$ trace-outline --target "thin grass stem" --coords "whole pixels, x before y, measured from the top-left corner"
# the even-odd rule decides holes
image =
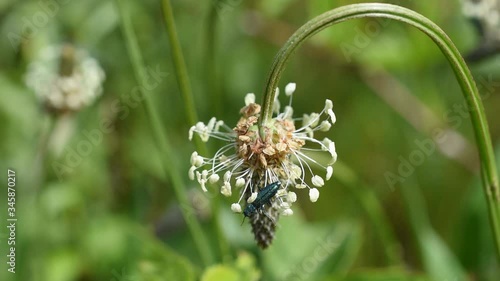
[[[198,120],[193,94],[191,87],[187,68],[179,39],[177,34],[173,12],[170,0],[162,0],[162,6],[164,21],[169,40],[173,62],[177,80],[180,90],[186,114],[186,118],[191,125],[194,125]],[[219,200],[211,200],[211,208],[213,211],[213,222],[222,259],[230,256],[229,247],[222,231],[222,224],[219,213]],[[215,38],[212,37],[208,45],[212,46],[209,50],[209,73],[215,72],[210,75],[208,87],[210,91],[211,98],[215,98],[214,101],[217,109],[220,103],[219,96],[215,94],[216,81],[211,81],[216,79],[213,54],[214,50],[213,46]],[[205,144],[199,138],[195,138],[195,145],[198,152],[203,155],[208,155],[208,150]],[[209,28],[208,32],[215,32],[215,15],[211,15],[210,22],[213,22],[213,28]]]
[[[152,131],[157,144],[162,154],[162,166],[170,180],[179,204],[182,206],[181,211],[192,236],[196,247],[204,264],[209,265],[214,262],[213,254],[210,247],[207,239],[194,213],[188,211],[191,205],[189,202],[185,188],[185,184],[182,179],[175,163],[171,148],[165,131],[157,111],[152,100],[150,91],[143,90],[142,94],[145,102],[145,108],[150,121]],[[125,3],[123,0],[116,0],[117,5],[121,19],[121,25],[125,37],[126,45],[132,64],[136,80],[141,85],[145,84],[144,78],[141,73],[145,66],[137,39],[133,29],[132,23],[129,12]],[[144,89],[148,87],[140,87]]]

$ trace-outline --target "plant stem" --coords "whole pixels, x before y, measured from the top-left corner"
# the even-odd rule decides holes
[[[212,106],[216,115],[220,116],[222,113],[221,109],[223,100],[221,91],[219,87],[219,80],[218,69],[216,65],[216,46],[217,24],[217,6],[219,0],[215,0],[216,2],[210,2],[209,12],[206,33],[206,65],[207,69],[206,74],[206,81],[208,90],[208,94],[213,102]],[[220,220],[220,200],[217,196],[212,199],[212,208],[214,216],[214,227],[218,238],[222,261],[229,262],[231,255],[227,240],[224,236],[222,228],[222,223]]]
[[[186,208],[191,208],[184,187],[185,185],[177,170],[172,152],[164,129],[151,97],[150,91],[145,92],[146,87],[142,87],[142,95],[145,102],[145,108],[151,123],[154,136],[162,154],[162,166],[166,173],[169,177],[179,204],[182,206],[181,211],[184,218],[193,238],[196,247],[204,264],[207,265],[212,264],[214,259],[206,237],[196,217],[193,213],[189,213]],[[141,85],[145,85],[144,77],[140,74],[145,67],[138,43],[133,28],[129,12],[123,0],[116,0],[119,12],[121,16],[121,23],[126,42],[126,46],[131,60],[137,82]]]
[[[195,108],[195,105],[188,75],[187,69],[181,47],[176,30],[172,8],[169,0],[162,0],[162,7],[164,20],[168,36],[175,71],[178,84],[184,104],[186,108],[186,117],[189,124],[194,125],[198,120]]]
[[[41,124],[41,129],[39,134],[37,148],[35,153],[35,157],[33,161],[33,165],[31,169],[33,182],[29,183],[33,186],[35,192],[29,193],[38,195],[38,194],[42,189],[45,183],[47,174],[46,167],[52,167],[51,163],[49,163],[50,159],[49,144],[50,140],[53,135],[54,129],[58,120],[49,115],[44,113],[40,116]]]
[[[356,4],[344,6],[324,13],[306,23],[293,34],[278,53],[272,66],[263,97],[263,109],[259,122],[261,129],[268,123],[272,116],[272,110],[274,98],[274,91],[279,81],[280,76],[289,58],[295,49],[308,38],[329,26],[355,18],[374,17],[388,18],[403,22],[415,27],[430,37],[441,50],[451,65],[468,105],[479,153],[484,191],[488,203],[489,217],[497,249],[497,255],[500,260],[500,189],[493,150],[487,122],[479,93],[474,80],[462,56],[448,36],[435,24],[425,17],[411,10],[394,5],[377,3],[369,4]]]
[[[177,34],[173,12],[170,0],[162,0],[163,15],[171,49],[174,67],[181,94],[185,108],[186,117],[190,125],[194,125],[198,120],[196,112],[194,99],[190,84],[189,77],[182,50]],[[221,253],[222,258],[230,256],[229,251],[229,247],[223,233],[219,213],[219,200],[211,200],[211,208],[213,211],[213,221],[215,230]],[[215,93],[216,81],[211,81],[216,79],[213,57],[214,48],[210,48],[208,57],[209,63],[209,82],[208,86],[211,91],[211,95]],[[199,138],[195,138],[195,145],[198,152],[203,155],[208,155],[208,150],[205,144]],[[215,33],[215,10],[211,15],[210,22],[213,22],[212,27],[207,30]],[[219,106],[220,102],[219,98],[215,98],[216,110]],[[214,40],[212,35],[209,45],[213,46]]]
[[[206,73],[207,85],[209,90],[209,94],[213,102],[213,108],[215,108],[215,113],[220,116],[221,112],[222,98],[222,93],[219,87],[219,80],[218,69],[216,65],[216,46],[217,24],[217,9],[219,0],[215,0],[211,5],[208,17],[207,23],[206,50],[205,56],[206,62]]]

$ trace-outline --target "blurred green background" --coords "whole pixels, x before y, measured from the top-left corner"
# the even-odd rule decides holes
[[[438,48],[420,32],[401,23],[370,19],[350,21],[325,30],[307,42],[295,54],[282,77],[280,87],[291,81],[297,83],[294,105],[295,115],[322,110],[325,98],[333,99],[337,122],[327,136],[335,141],[339,158],[333,177],[321,190],[320,200],[313,204],[301,193],[292,217],[281,217],[273,246],[261,251],[253,240],[249,224],[240,225],[241,216],[232,214],[229,206],[237,198],[223,199],[213,186],[207,195],[187,177],[190,156],[195,147],[188,139],[189,123],[177,81],[160,1],[119,1],[129,11],[144,63],[150,69],[168,73],[150,93],[173,152],[170,168],[178,172],[191,205],[180,204],[162,165],[162,160],[144,104],[128,108],[128,115],[113,109],[113,103],[127,97],[137,85],[116,1],[0,1],[0,173],[5,190],[8,167],[16,171],[17,183],[16,274],[7,272],[7,191],[1,191],[0,280],[118,280],[440,280],[499,280],[500,274],[480,180],[477,154],[469,118],[454,110],[464,102],[454,75]],[[273,58],[289,36],[310,18],[336,7],[361,1],[319,1],[287,0],[265,1],[219,0],[202,1],[174,0],[172,4],[178,35],[186,62],[199,120],[205,122],[214,116],[231,126],[237,123],[245,94],[253,91],[260,101]],[[25,82],[27,67],[45,47],[69,43],[88,51],[99,62],[106,75],[102,95],[91,105],[66,117],[67,126],[58,131],[62,116],[47,112]],[[447,1],[386,1],[413,9],[431,19],[446,31],[464,55],[474,50],[483,40],[462,12],[460,0]],[[469,65],[481,92],[497,154],[500,158],[500,58],[493,55]],[[111,120],[113,129],[93,145],[90,152],[58,176],[53,163],[64,163],[82,140],[89,140],[88,133],[100,128],[102,120]],[[213,258],[207,263],[202,260],[181,212],[199,220]],[[395,185],[387,181],[388,173],[398,174],[398,169],[422,150],[417,143],[432,143],[435,148]],[[9,34],[21,34],[26,23],[36,21],[36,14],[49,4],[55,5],[45,24],[35,24],[34,32],[19,44],[14,44]],[[442,142],[432,141],[436,128],[449,132]],[[222,143],[209,141],[210,156]],[[214,218],[221,222],[221,230],[217,228]]]

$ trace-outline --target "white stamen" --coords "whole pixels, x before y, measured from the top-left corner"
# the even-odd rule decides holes
[[[229,182],[229,179],[230,181],[232,175],[231,171],[226,171],[224,175],[224,180],[225,182]]]
[[[227,197],[230,197],[232,195],[231,186],[229,182],[224,182],[223,186],[221,188],[221,194],[222,194]]]
[[[318,125],[320,115],[317,113],[314,112],[310,114],[311,115],[305,114],[303,116],[303,127],[314,127]]]
[[[324,185],[324,181],[320,176],[316,175],[314,175],[311,180],[312,184],[317,187],[320,187]]]
[[[327,112],[327,113],[330,117],[331,119],[331,123],[334,124],[336,123],[336,117],[332,109],[329,109]]]
[[[213,174],[209,177],[209,181],[212,185],[213,184],[219,181],[220,178],[218,174]]]
[[[296,202],[297,200],[297,196],[295,192],[288,192],[288,201],[294,203],[292,202]]]
[[[199,167],[203,165],[203,158],[201,156],[200,157],[196,151],[194,152],[193,152],[191,156],[191,160],[190,161],[192,166]]]
[[[327,120],[323,120],[325,121],[322,121],[319,127],[319,130],[325,132],[329,131],[330,127],[331,129],[331,124]]]
[[[228,159],[228,157],[224,155],[222,155],[219,157],[219,161],[225,165],[226,167],[227,165],[227,163],[226,163]]]
[[[333,167],[331,166],[329,166],[327,167],[326,180],[329,180],[333,174]]]
[[[314,188],[313,188],[309,190],[309,194],[310,200],[311,202],[315,202],[317,201],[319,197],[319,193],[318,189]]]
[[[206,181],[207,180],[200,180],[199,183],[201,187],[204,192],[207,192],[206,185],[205,187]]]
[[[242,211],[242,210],[241,206],[237,203],[233,203],[231,206],[231,210],[236,213],[241,213]]]
[[[278,114],[280,111],[281,104],[280,104],[279,100],[276,99],[274,102],[273,107],[273,113]]]
[[[195,166],[191,166],[188,173],[190,180],[194,180],[195,179],[195,175],[194,173],[196,169],[196,167]]]
[[[337,156],[335,144],[334,142],[330,142],[328,145],[328,151],[330,152],[332,159],[332,160],[330,164],[332,164],[336,162],[337,160]]]
[[[293,164],[290,169],[290,179],[293,180],[300,178],[302,174],[302,169],[297,165]]]
[[[195,131],[196,127],[197,126],[192,126],[189,130],[189,137],[188,137],[190,141],[192,140],[194,131]]]
[[[292,119],[293,113],[293,108],[290,106],[285,106],[285,109],[283,114],[282,119]]]
[[[334,164],[337,160],[337,154],[334,150],[333,152],[329,152],[331,153],[332,161],[331,160],[330,164]]]
[[[208,170],[202,170],[201,177],[202,175],[202,179],[206,181],[207,179],[208,174]]]
[[[294,92],[296,88],[296,83],[290,83],[288,84],[287,84],[285,88],[285,92],[286,96],[291,96]]]
[[[236,181],[236,182],[235,186],[239,188],[240,187],[244,186],[245,184],[246,183],[244,178],[238,178]]]
[[[293,211],[292,210],[288,208],[288,209],[283,210],[282,215],[285,216],[289,216],[293,215]]]
[[[258,193],[257,192],[253,192],[249,198],[247,199],[247,203],[249,203],[249,204],[253,202],[254,202],[257,197]]]
[[[221,126],[223,126],[224,125],[224,121],[220,120],[218,122],[217,120],[214,130],[214,132],[219,132],[220,125]]]
[[[305,130],[307,134],[307,137],[311,139],[314,139],[314,131],[310,128],[312,127],[306,127]]]
[[[277,197],[281,197],[287,195],[287,191],[284,189],[279,189],[277,193],[276,194]]]
[[[326,99],[325,102],[325,106],[324,110],[327,111],[332,109],[333,107],[333,103],[330,99]]]
[[[255,103],[255,94],[253,93],[248,93],[245,97],[245,105],[248,106],[250,104]]]
[[[190,161],[191,165],[195,165],[194,164],[198,156],[198,153],[195,151],[194,151],[191,156]]]
[[[329,151],[329,147],[332,142],[330,139],[326,138],[325,138],[320,142],[323,144],[322,149],[324,151]]]
[[[215,126],[216,122],[216,118],[214,117],[212,117],[208,123],[206,127],[207,132],[210,133],[212,132]]]

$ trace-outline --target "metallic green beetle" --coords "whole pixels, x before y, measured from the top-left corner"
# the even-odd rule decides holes
[[[277,181],[266,186],[261,190],[259,192],[257,195],[256,199],[251,203],[246,206],[243,213],[245,217],[251,217],[266,204],[270,202],[271,198],[276,194],[281,185],[281,181]]]

